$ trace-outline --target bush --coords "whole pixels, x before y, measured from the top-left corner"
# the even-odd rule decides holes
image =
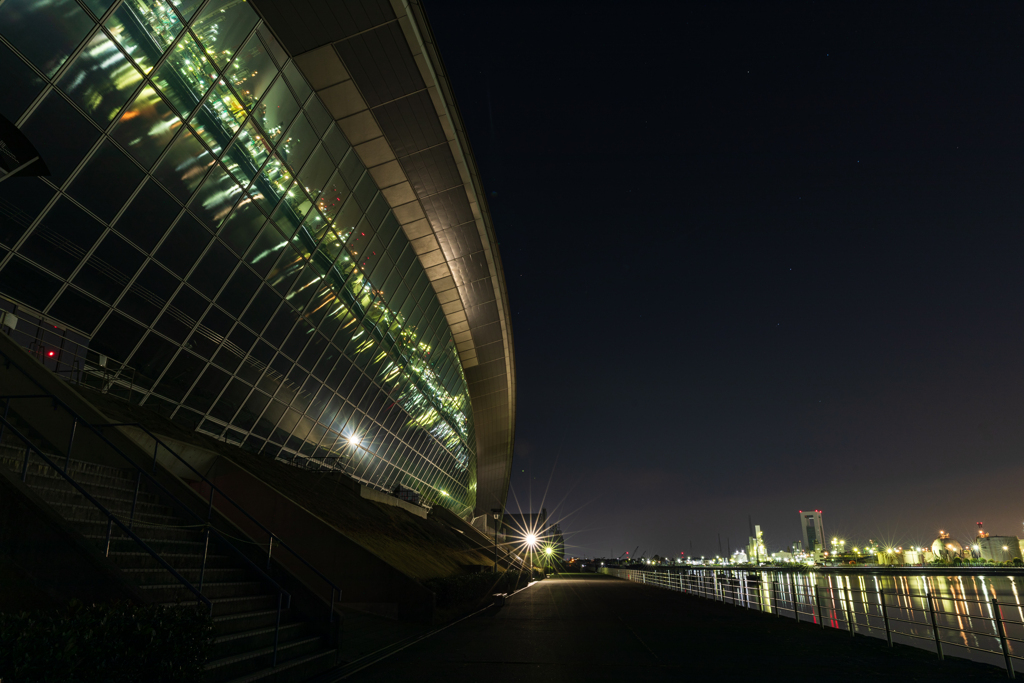
[[[435,604],[438,609],[446,609],[462,603],[476,602],[496,593],[511,593],[527,585],[531,579],[531,572],[510,571],[502,573],[486,572],[438,578],[425,581],[423,585],[435,594]],[[541,571],[533,571],[532,575],[533,581],[544,577]]]
[[[65,609],[0,615],[0,678],[21,683],[71,682],[76,683],[146,681],[150,683],[169,681],[199,681],[212,641],[212,621],[205,611],[191,606],[168,607],[127,603],[88,605],[73,600]]]

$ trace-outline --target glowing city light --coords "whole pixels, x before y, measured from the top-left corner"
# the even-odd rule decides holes
[[[537,542],[537,536],[531,533],[526,536],[524,540],[525,540],[526,544],[532,547],[536,546]]]

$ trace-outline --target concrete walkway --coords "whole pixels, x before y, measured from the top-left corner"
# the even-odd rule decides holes
[[[565,575],[544,580],[511,598],[504,607],[457,624],[347,678],[353,681],[428,681],[498,683],[648,680],[682,680],[693,675],[719,681],[923,681],[1006,680],[1004,670],[950,657],[940,664],[933,653],[902,646],[889,649],[884,641],[804,624],[605,576]]]

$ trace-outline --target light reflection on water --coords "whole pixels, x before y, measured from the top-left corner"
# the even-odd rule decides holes
[[[740,570],[705,570],[646,572],[613,569],[608,572],[630,579],[703,596],[792,618],[795,594],[801,621],[823,622],[828,627],[849,630],[852,620],[854,633],[885,639],[886,635],[880,592],[886,593],[886,610],[893,641],[935,651],[931,620],[934,615],[945,655],[963,657],[1000,666],[1004,663],[992,599],[998,600],[1010,656],[1024,659],[1024,608],[1019,595],[1023,576],[972,574],[908,574],[767,572]],[[932,595],[932,608],[930,612],[926,594]]]

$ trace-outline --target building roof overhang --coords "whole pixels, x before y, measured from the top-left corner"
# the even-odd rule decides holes
[[[253,0],[253,5],[292,56],[348,138],[392,208],[432,284],[450,326],[468,384],[477,441],[476,516],[504,506],[510,478],[515,419],[515,362],[507,292],[497,243],[483,187],[466,132],[426,15],[418,0]]]

